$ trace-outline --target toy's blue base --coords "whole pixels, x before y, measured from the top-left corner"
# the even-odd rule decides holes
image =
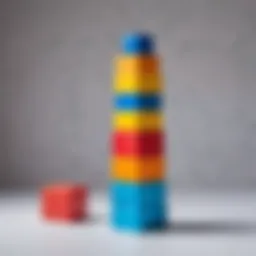
[[[166,186],[163,181],[153,182],[138,183],[126,182],[120,182],[116,181],[111,183],[110,188],[110,200],[114,207],[122,208],[126,208],[129,204],[136,205],[142,205],[151,207],[156,204],[163,204],[165,201],[166,190]]]
[[[165,227],[167,222],[166,217],[165,187],[163,182],[155,182],[151,183],[136,184],[132,183],[116,183],[112,184],[111,205],[112,206],[111,219],[112,224],[116,229],[121,230],[128,230],[140,232],[143,231],[161,229]]]
[[[121,232],[122,231],[137,233],[142,233],[152,231],[156,231],[165,230],[168,226],[167,221],[165,220],[161,220],[163,221],[154,222],[149,225],[143,225],[139,223],[124,223],[112,222],[112,225],[114,229]]]

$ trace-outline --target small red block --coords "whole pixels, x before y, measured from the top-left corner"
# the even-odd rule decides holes
[[[80,220],[84,218],[88,215],[87,208],[88,190],[85,186],[76,184],[57,184],[53,185],[47,186],[42,190],[41,199],[41,211],[42,215],[45,219],[52,220],[75,221]]]

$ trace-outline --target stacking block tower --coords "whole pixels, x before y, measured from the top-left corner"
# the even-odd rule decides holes
[[[141,231],[150,229],[163,227],[166,223],[165,186],[164,182],[165,172],[163,119],[162,112],[162,92],[161,71],[159,66],[160,62],[155,50],[155,44],[154,39],[151,35],[144,33],[134,33],[123,36],[121,44],[121,54],[116,57],[114,64],[114,101],[112,139],[111,172],[111,220],[114,227],[121,229],[128,229]]]

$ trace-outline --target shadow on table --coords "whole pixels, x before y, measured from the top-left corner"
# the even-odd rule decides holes
[[[256,221],[254,222],[238,220],[231,220],[227,219],[215,220],[212,219],[208,220],[174,220],[169,224],[160,229],[152,228],[149,232],[145,232],[145,234],[180,235],[216,235],[220,234],[233,235],[237,235],[256,234]],[[109,220],[105,214],[99,214],[97,215],[91,216],[87,218],[84,221],[76,223],[79,225],[92,225],[92,226],[101,224],[105,224]]]
[[[238,235],[247,234],[256,234],[256,222],[237,221],[223,220],[204,220],[200,221],[192,220],[184,220],[182,221],[175,221],[167,226],[166,228],[162,230],[157,232],[158,233],[163,232],[161,233],[166,233],[170,234],[172,233],[175,235],[179,234],[182,235],[189,235],[193,234],[198,235],[203,235],[226,234]]]

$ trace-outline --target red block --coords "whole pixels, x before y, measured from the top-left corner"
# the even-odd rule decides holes
[[[114,133],[113,138],[112,146],[113,152],[115,155],[122,156],[140,156],[159,155],[163,153],[164,149],[164,137],[163,132],[118,132],[118,131]]]
[[[87,206],[88,190],[85,186],[74,184],[58,184],[52,185],[46,187],[42,190],[41,199],[41,212],[44,218],[50,220],[54,220],[75,221],[80,220],[87,216]]]

